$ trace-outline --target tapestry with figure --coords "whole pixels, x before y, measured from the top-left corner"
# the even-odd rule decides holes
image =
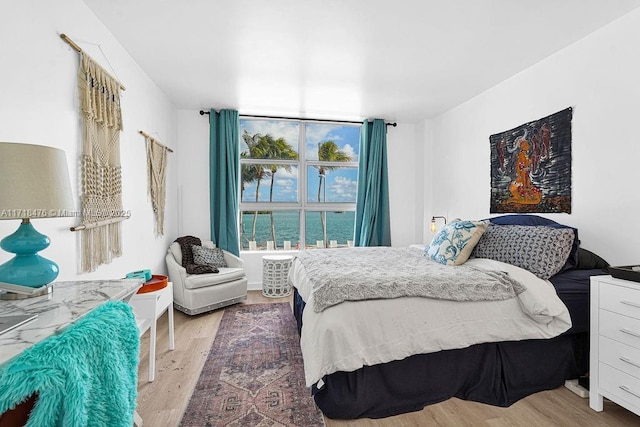
[[[571,130],[572,108],[570,107],[552,115],[526,123],[513,129],[490,136],[491,188],[490,213],[571,213]]]
[[[81,164],[81,187],[82,219],[83,227],[81,237],[82,254],[81,267],[82,272],[94,271],[101,264],[109,263],[113,257],[121,256],[121,232],[120,222],[123,218],[121,174],[119,137],[122,129],[122,121],[120,103],[120,83],[110,75],[88,55],[82,53],[78,75],[78,84],[80,99],[80,109],[83,125],[83,134]]]

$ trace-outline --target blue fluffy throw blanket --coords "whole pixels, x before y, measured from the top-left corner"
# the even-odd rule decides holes
[[[39,394],[26,427],[57,426],[71,427],[80,426],[132,426],[137,394],[137,374],[139,358],[139,333],[131,307],[127,303],[111,301],[98,307],[55,335],[29,348],[0,368],[0,414],[24,401],[34,393]]]

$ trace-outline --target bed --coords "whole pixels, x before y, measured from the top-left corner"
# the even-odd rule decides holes
[[[486,227],[468,246],[454,244],[464,260],[454,267],[443,264],[440,269],[473,269],[474,274],[500,272],[498,279],[524,286],[511,297],[482,296],[480,301],[458,296],[458,287],[452,296],[425,296],[422,288],[397,286],[407,274],[425,279],[393,255],[399,253],[416,265],[431,262],[419,248],[361,248],[312,251],[295,259],[288,277],[294,287],[294,312],[300,332],[306,382],[311,388],[316,403],[326,416],[339,419],[380,418],[421,409],[425,406],[454,397],[505,407],[533,393],[558,387],[568,380],[584,375],[588,368],[589,276],[606,274],[607,263],[596,255],[580,247],[577,230],[535,215],[507,215],[486,220]],[[336,270],[348,270],[352,257],[356,266],[345,281],[353,286],[351,278],[362,270],[371,270],[380,282],[357,292],[364,295],[352,299],[343,289],[329,286]],[[550,229],[562,234],[561,249],[545,247]],[[390,296],[377,297],[375,293],[386,283],[392,283]],[[330,266],[326,274],[317,269],[321,264]],[[389,255],[389,264],[381,266],[385,259],[382,250]],[[491,253],[492,243],[498,246],[498,254]],[[306,256],[320,257],[314,265]],[[534,254],[521,255],[535,246]],[[365,251],[377,252],[372,259]]]

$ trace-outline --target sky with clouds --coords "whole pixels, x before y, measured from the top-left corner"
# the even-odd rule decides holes
[[[307,160],[318,160],[318,144],[327,141],[332,141],[357,164],[359,153],[359,126],[334,124],[307,123],[305,128],[306,134],[306,143],[300,143],[300,123],[287,121],[249,120],[242,119],[240,123],[240,136],[246,131],[252,135],[257,133],[273,135],[274,139],[284,138],[291,147],[299,153],[300,146],[306,147],[305,153]],[[357,167],[328,170],[326,174],[326,184],[321,193],[321,199],[330,202],[351,202],[355,203],[357,186]],[[298,184],[298,167],[291,167],[288,171],[280,167],[275,174],[273,202],[297,202]],[[307,192],[301,195],[311,202],[318,202],[319,175],[317,167],[308,166]],[[260,181],[259,201],[268,202],[272,177],[267,176]],[[245,183],[245,188],[241,198],[243,202],[255,201],[255,197],[257,182]],[[241,138],[241,151],[248,151],[248,147]]]

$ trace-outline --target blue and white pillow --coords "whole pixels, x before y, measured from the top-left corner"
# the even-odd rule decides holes
[[[449,265],[461,265],[466,262],[475,246],[487,228],[487,223],[483,221],[455,221],[444,226],[441,230],[437,232],[432,241],[424,250],[424,254],[433,260],[442,264]]]

